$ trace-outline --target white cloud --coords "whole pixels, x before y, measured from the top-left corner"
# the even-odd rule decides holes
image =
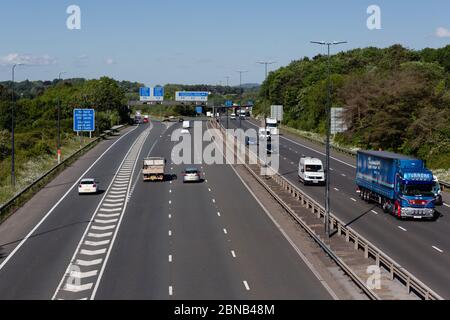
[[[107,58],[105,62],[106,64],[111,65],[116,64],[115,60],[111,58]]]
[[[436,36],[440,38],[450,37],[450,30],[447,29],[443,27],[438,27],[440,28],[437,28],[436,32]]]
[[[4,56],[0,56],[0,65],[6,66],[21,63],[25,65],[35,66],[44,65],[48,65],[55,64],[57,60],[47,55],[32,55],[13,53],[11,53]]]

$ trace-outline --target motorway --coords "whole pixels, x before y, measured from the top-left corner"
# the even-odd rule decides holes
[[[182,184],[182,172],[187,165],[176,165],[171,162],[171,151],[176,142],[171,141],[171,133],[181,125],[153,122],[148,125],[133,127],[115,139],[95,148],[59,177],[0,227],[0,299],[287,299],[333,299],[333,294],[320,281],[274,224],[264,209],[244,185],[231,167],[226,165],[195,165],[203,172],[204,182],[196,184]],[[148,155],[167,157],[168,179],[161,183],[144,183],[140,176],[141,160]],[[94,177],[100,181],[102,194],[90,196],[79,196],[76,187],[80,177]]]
[[[332,151],[330,165],[330,180],[331,212],[367,239],[446,299],[450,298],[450,241],[450,208],[447,203],[437,208],[441,216],[434,222],[418,221],[399,221],[395,217],[385,214],[380,207],[360,200],[356,192],[355,179],[355,159]],[[325,163],[325,148],[289,135],[280,135],[280,169],[279,173],[304,191],[315,200],[324,205],[325,187],[309,186],[305,187],[298,180],[298,163],[301,156],[317,157]],[[257,122],[250,120],[240,122],[244,130],[259,128]],[[240,120],[229,120],[229,128],[238,128]],[[222,124],[226,127],[226,120],[222,118]]]

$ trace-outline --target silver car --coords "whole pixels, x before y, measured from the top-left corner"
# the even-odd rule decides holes
[[[199,182],[201,181],[200,172],[198,169],[194,168],[187,168],[183,173],[183,181],[184,183],[189,182]]]

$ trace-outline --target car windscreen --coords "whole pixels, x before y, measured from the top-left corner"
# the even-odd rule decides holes
[[[309,172],[322,172],[323,170],[321,165],[306,165],[305,168],[306,171]]]
[[[81,183],[79,184],[84,185],[90,185],[94,184],[94,181],[92,180],[87,180],[85,181],[81,181]]]
[[[184,172],[187,174],[197,174],[198,172],[198,170],[194,169],[188,169]]]

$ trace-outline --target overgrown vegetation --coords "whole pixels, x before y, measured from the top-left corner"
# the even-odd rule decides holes
[[[80,146],[80,141],[72,130],[72,117],[74,108],[94,108],[96,112],[96,129],[95,136],[115,125],[129,121],[129,111],[127,105],[127,93],[138,91],[139,84],[121,83],[106,77],[96,80],[88,80],[78,79],[62,81],[44,82],[31,82],[27,81],[15,84],[15,158],[16,172],[18,184],[15,190],[10,189],[11,167],[11,125],[12,105],[11,101],[12,93],[8,82],[0,84],[0,202],[8,197],[52,166],[56,164],[57,142],[57,115],[58,105],[61,105],[61,140],[63,157],[77,150]]]
[[[420,51],[410,50],[398,45],[383,49],[373,48],[357,49],[337,54],[331,57],[331,74],[333,107],[346,107],[345,118],[349,130],[336,136],[336,141],[343,144],[369,149],[383,149],[416,156],[426,160],[431,168],[450,169],[450,45],[439,49],[424,49]],[[318,55],[312,59],[304,58],[278,70],[271,73],[261,87],[258,102],[253,111],[258,114],[269,114],[271,104],[283,104],[285,113],[284,124],[296,129],[324,134],[327,96],[327,56]]]

